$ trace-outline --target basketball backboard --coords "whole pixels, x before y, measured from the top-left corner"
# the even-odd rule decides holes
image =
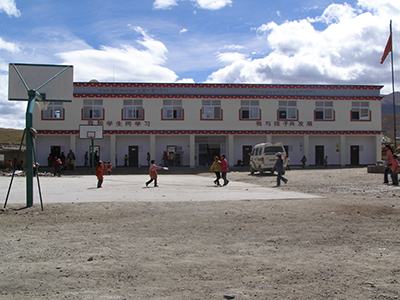
[[[79,128],[79,138],[82,139],[102,139],[103,137],[103,126],[99,125],[80,125]]]
[[[30,64],[16,64],[9,64],[9,90],[8,99],[14,101],[27,101],[28,99],[27,88],[36,90],[43,95],[44,92],[46,101],[56,101],[67,100],[72,101],[73,97],[73,66],[63,65],[52,65]],[[27,86],[24,85],[24,80]]]

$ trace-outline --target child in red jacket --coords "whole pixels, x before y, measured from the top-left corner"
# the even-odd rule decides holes
[[[101,188],[102,187],[103,179],[104,178],[103,175],[103,166],[102,161],[99,161],[98,166],[95,171],[95,175],[96,175],[98,180],[97,187],[97,188]]]

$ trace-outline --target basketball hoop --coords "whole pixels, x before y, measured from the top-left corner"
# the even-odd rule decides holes
[[[35,102],[38,106],[40,111],[48,110],[47,109],[50,102],[48,101],[35,101]]]
[[[93,140],[94,139],[96,134],[95,135],[95,131],[87,131],[87,138],[90,138],[88,139]]]

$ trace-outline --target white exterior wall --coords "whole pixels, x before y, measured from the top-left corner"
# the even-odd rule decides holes
[[[283,95],[277,88],[266,85],[255,86],[253,91],[247,91],[248,85],[237,85],[226,87],[219,85],[204,88],[205,93],[224,93],[228,95],[212,97],[221,101],[222,120],[201,120],[202,99],[211,99],[206,97],[188,95],[175,97],[168,94],[169,88],[175,92],[177,85],[164,85],[167,96],[151,95],[151,88],[147,88],[144,95],[138,96],[109,95],[105,88],[101,88],[101,83],[93,86],[105,95],[95,93],[77,94],[71,103],[63,103],[65,120],[42,120],[40,111],[35,106],[34,115],[34,127],[38,130],[37,157],[41,164],[47,165],[47,157],[50,151],[50,146],[60,146],[66,155],[71,148],[75,151],[77,167],[83,165],[85,152],[89,150],[92,141],[79,138],[79,125],[103,125],[104,135],[103,139],[94,141],[95,146],[100,146],[100,158],[120,166],[124,165],[124,157],[128,152],[128,147],[134,145],[139,146],[139,165],[147,165],[146,156],[148,151],[157,163],[161,163],[162,155],[168,145],[175,145],[181,147],[183,154],[183,165],[192,167],[198,164],[199,144],[204,143],[204,137],[217,138],[220,152],[226,154],[229,164],[234,165],[239,160],[243,159],[242,146],[271,141],[281,142],[289,148],[288,152],[292,165],[298,165],[302,156],[306,155],[310,165],[315,164],[315,146],[320,145],[324,146],[324,155],[327,155],[329,164],[336,165],[350,164],[350,145],[360,146],[360,164],[371,164],[380,159],[378,135],[381,129],[381,104],[379,100],[379,89],[359,89],[328,87],[308,86],[306,93],[302,86],[283,86],[282,90],[288,89],[291,96],[281,96],[277,98],[269,98],[265,90],[272,89],[272,95]],[[123,99],[143,99],[144,120],[122,120]],[[100,120],[84,120],[82,117],[83,99],[103,99],[104,118]],[[184,120],[162,120],[163,99],[180,99],[182,104]],[[250,100],[258,100],[261,113],[260,120],[240,120],[241,99]],[[333,101],[335,119],[331,121],[316,121],[314,117],[315,103],[322,100]],[[278,120],[279,100],[288,100],[297,101],[298,119],[291,121]],[[363,121],[351,121],[352,101],[369,101],[371,120]],[[304,94],[314,94],[323,93],[326,96],[310,97],[300,97]],[[357,100],[357,97],[375,97],[370,99],[366,98]],[[267,96],[259,98],[258,92]],[[245,95],[235,96],[236,91]],[[258,96],[244,96],[252,93]],[[300,96],[295,96],[297,88]],[[329,95],[338,98],[325,98]]]

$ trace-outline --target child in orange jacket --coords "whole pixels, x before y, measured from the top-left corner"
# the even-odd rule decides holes
[[[98,166],[95,171],[95,175],[96,175],[98,180],[97,187],[97,188],[101,188],[102,187],[103,179],[104,178],[103,175],[103,166],[102,161],[99,161]]]
[[[158,178],[157,170],[160,169],[168,170],[168,168],[166,167],[157,166],[155,163],[155,160],[151,160],[151,164],[149,168],[150,178],[151,179],[147,182],[146,183],[146,188],[154,179],[154,187],[158,187],[157,182],[157,176]]]

